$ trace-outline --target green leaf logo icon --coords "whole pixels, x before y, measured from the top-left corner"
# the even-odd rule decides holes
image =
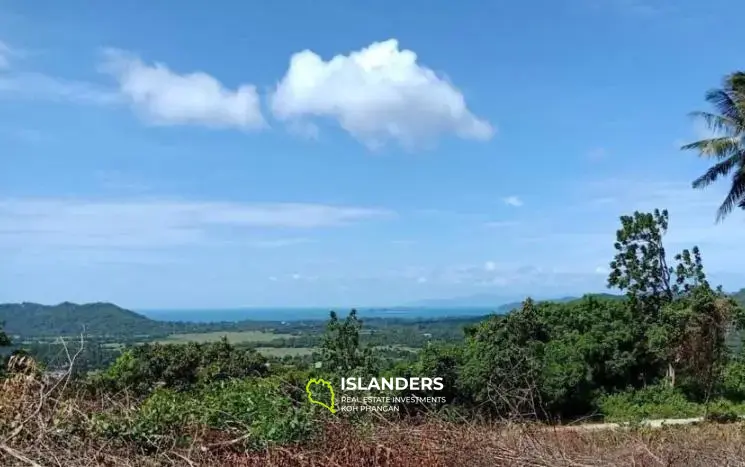
[[[308,396],[310,403],[319,405],[327,409],[332,413],[337,412],[334,408],[335,401],[335,397],[334,390],[331,384],[323,379],[319,378],[319,379],[310,379],[306,385],[306,392]],[[319,401],[313,397],[313,388],[319,385],[327,389],[330,394],[330,401],[328,404],[324,402]]]

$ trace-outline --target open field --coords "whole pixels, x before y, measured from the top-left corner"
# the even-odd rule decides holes
[[[106,343],[101,345],[103,346],[101,347],[115,350],[121,350],[125,347],[124,344],[120,343]]]
[[[393,344],[391,345],[387,345],[377,346],[374,348],[381,350],[393,350],[413,352],[417,352],[421,350],[421,349],[399,344]]]
[[[270,342],[276,339],[286,338],[287,339],[295,337],[289,334],[278,334],[259,331],[243,331],[241,332],[215,332],[201,333],[179,334],[174,334],[163,340],[157,341],[161,343],[175,343],[198,342],[203,343],[212,342],[216,342],[222,339],[222,337],[227,337],[228,341],[233,344],[248,343],[257,343]]]
[[[263,355],[267,357],[277,357],[279,358],[287,356],[291,356],[293,357],[298,356],[309,355],[313,353],[316,349],[315,348],[301,347],[292,348],[286,347],[277,348],[271,347],[257,347],[256,350]]]

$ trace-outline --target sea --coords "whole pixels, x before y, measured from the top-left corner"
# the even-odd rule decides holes
[[[161,321],[206,323],[213,322],[264,321],[295,321],[328,320],[330,311],[336,311],[340,318],[346,317],[350,310],[346,308],[320,307],[316,308],[246,308],[224,309],[150,309],[132,310],[149,318]],[[454,307],[444,308],[412,307],[410,308],[357,308],[358,316],[362,318],[395,318],[418,319],[460,317],[476,317],[488,315],[494,312],[494,307]]]

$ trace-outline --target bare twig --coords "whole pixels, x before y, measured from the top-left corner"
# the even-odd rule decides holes
[[[9,455],[16,459],[29,465],[33,467],[43,467],[38,463],[22,454],[22,453],[10,447],[5,444],[0,444],[0,449],[4,451]]]

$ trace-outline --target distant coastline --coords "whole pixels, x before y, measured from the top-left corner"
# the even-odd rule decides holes
[[[192,322],[196,323],[252,321],[287,321],[324,320],[328,319],[330,311],[334,311],[341,317],[347,316],[349,308],[316,307],[310,308],[290,308],[252,307],[250,308],[218,309],[134,309],[135,312],[153,320],[173,322]],[[379,307],[357,308],[360,318],[423,318],[474,317],[487,315],[497,311],[500,305],[489,307],[399,307],[383,308]]]

